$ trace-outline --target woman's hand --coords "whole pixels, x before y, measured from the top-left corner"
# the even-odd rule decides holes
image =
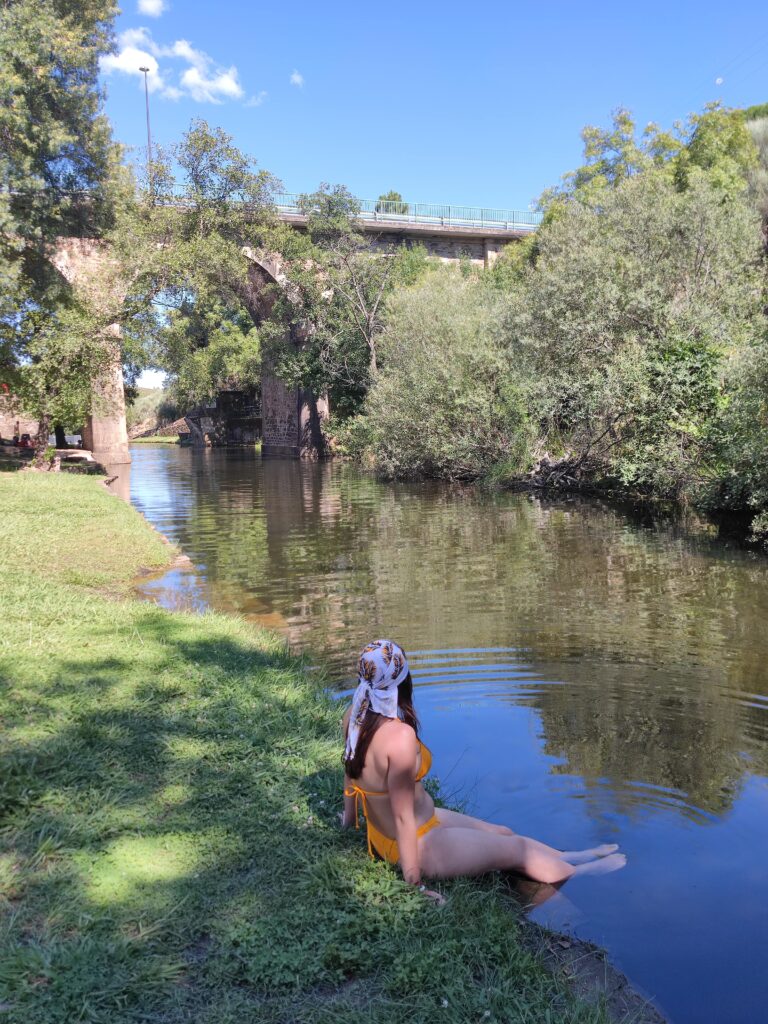
[[[419,890],[425,897],[433,901],[438,906],[443,906],[446,902],[446,898],[439,892],[425,888],[420,887]]]

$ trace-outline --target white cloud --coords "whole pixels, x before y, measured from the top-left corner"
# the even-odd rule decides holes
[[[138,9],[139,13],[152,17],[158,17],[165,11],[165,4],[164,0],[138,0]]]
[[[304,77],[298,70],[294,70],[290,77],[290,84],[299,87],[303,87],[304,83]]]
[[[104,56],[101,60],[101,70],[106,74],[117,72],[134,76],[142,80],[144,74],[140,69],[144,67],[148,68],[147,80],[149,92],[164,91],[166,85],[160,72],[157,59],[147,51],[132,45],[126,45],[121,48],[117,54],[111,54]]]
[[[243,90],[237,79],[238,75],[237,68],[233,66],[227,70],[211,74],[196,67],[191,67],[184,71],[181,77],[181,83],[182,91],[186,91],[194,100],[201,102],[220,103],[225,98],[238,99],[243,96]]]
[[[257,94],[250,97],[244,104],[245,107],[257,107],[263,104],[268,95],[266,91],[262,90]]]
[[[195,67],[203,68],[210,63],[210,59],[204,52],[195,50],[187,40],[182,39],[174,42],[172,46],[160,48],[165,55],[177,57],[186,60]]]
[[[238,70],[234,65],[227,68],[217,65],[207,53],[194,47],[186,40],[180,39],[167,46],[156,43],[147,28],[125,30],[118,38],[118,53],[103,57],[100,64],[102,72],[107,75],[116,72],[142,78],[144,73],[139,70],[142,66],[149,68],[147,79],[150,91],[168,99],[175,100],[187,96],[201,103],[205,102],[218,104],[228,99],[241,99],[245,93],[239,81]],[[188,66],[179,73],[166,66],[161,67],[160,60],[182,60]]]

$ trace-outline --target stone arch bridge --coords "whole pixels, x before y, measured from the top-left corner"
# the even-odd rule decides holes
[[[443,205],[362,200],[357,228],[369,239],[371,251],[422,244],[429,255],[448,263],[468,260],[474,265],[490,267],[505,246],[524,237],[536,228],[539,218],[536,213]],[[316,456],[320,450],[322,421],[328,414],[328,401],[297,388],[288,388],[266,367],[262,379],[262,452],[265,457],[289,457]],[[113,327],[108,338],[114,353],[112,368],[97,387],[97,405],[85,428],[84,440],[98,461],[111,466],[130,462],[118,338],[120,329]],[[103,265],[105,256],[102,244],[89,239],[62,239],[53,262],[74,287],[85,287],[95,266]],[[287,281],[278,260],[244,249],[253,286],[275,282],[282,286]],[[279,218],[299,230],[306,229],[306,218],[299,209],[298,196],[283,194],[275,197]]]

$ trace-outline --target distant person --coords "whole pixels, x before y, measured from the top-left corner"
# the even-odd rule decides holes
[[[357,826],[361,809],[367,821],[369,853],[400,865],[405,881],[415,885],[428,896],[441,903],[441,895],[427,888],[423,880],[482,874],[494,870],[516,871],[540,883],[559,884],[576,875],[607,873],[624,867],[626,858],[613,843],[582,851],[561,851],[515,833],[511,829],[436,806],[421,782],[431,767],[431,753],[419,738],[419,724],[413,705],[413,685],[405,653],[393,640],[377,640],[363,648],[358,667],[358,686],[343,721],[345,740],[345,775],[343,827]]]

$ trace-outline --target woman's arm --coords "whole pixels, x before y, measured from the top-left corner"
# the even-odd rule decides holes
[[[415,777],[417,765],[418,747],[415,733],[408,727],[401,729],[389,748],[389,762],[387,785],[395,825],[396,835],[400,856],[400,864],[404,879],[411,884],[418,885],[422,882],[418,856],[417,833],[415,814]]]
[[[341,825],[344,829],[356,825],[355,802],[355,798],[344,795],[343,800],[343,810],[341,816]],[[342,731],[345,743],[346,741],[349,720],[351,712],[351,706],[346,711],[343,717],[342,724]],[[344,790],[350,789],[351,781],[345,773],[344,780]]]
[[[342,828],[350,828],[357,824],[357,819],[355,811],[356,803],[355,798],[351,796],[347,796],[345,792],[343,799],[343,811],[341,817],[341,824]],[[352,782],[345,773],[344,780],[344,787],[345,791],[351,788]]]

